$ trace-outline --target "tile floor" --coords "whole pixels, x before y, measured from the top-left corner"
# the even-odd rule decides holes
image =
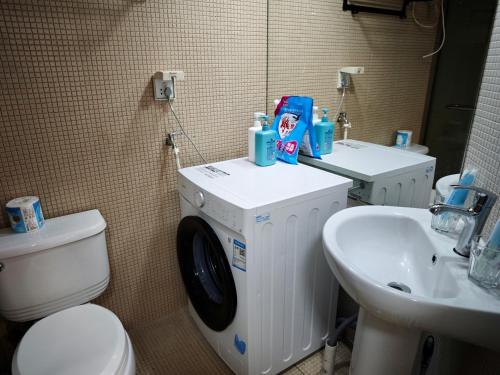
[[[181,310],[173,314],[161,319],[128,331],[136,353],[137,375],[161,375],[165,374],[192,375],[232,374],[231,370],[227,367],[211,348],[194,324],[186,310]],[[284,372],[287,375],[318,375],[321,367],[321,352],[318,352]],[[337,353],[336,375],[344,375],[348,374],[350,351],[345,345],[341,345]]]

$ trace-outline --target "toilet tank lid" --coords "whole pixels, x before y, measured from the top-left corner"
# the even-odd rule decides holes
[[[37,231],[25,233],[15,233],[10,228],[0,229],[0,260],[4,259],[28,254],[63,245],[83,239],[97,234],[103,231],[106,227],[106,222],[98,210],[96,209],[87,211],[54,218],[47,219],[44,226]]]

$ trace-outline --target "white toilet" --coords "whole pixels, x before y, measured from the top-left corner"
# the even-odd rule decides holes
[[[41,319],[28,330],[17,347],[12,364],[12,375],[61,375],[65,374],[80,375],[135,375],[135,357],[130,340],[119,319],[109,310],[87,302],[100,295],[108,286],[110,274],[105,235],[106,222],[97,209],[47,220],[44,227],[38,231],[24,234],[15,233],[7,229],[0,230],[0,313],[5,319],[20,322]]]
[[[458,185],[459,183],[460,177],[460,173],[456,174],[454,174],[445,176],[439,179],[436,183],[436,195],[438,195],[444,202],[444,199],[450,195],[453,189],[452,185]]]

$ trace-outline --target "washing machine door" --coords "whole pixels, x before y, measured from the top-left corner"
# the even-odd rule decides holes
[[[188,216],[183,218],[179,224],[177,232],[177,250],[178,260],[183,281],[191,302],[198,315],[207,326],[216,331],[222,331],[233,321],[236,312],[237,298],[235,285],[230,266],[223,247],[217,235],[208,223],[200,217],[194,216]]]

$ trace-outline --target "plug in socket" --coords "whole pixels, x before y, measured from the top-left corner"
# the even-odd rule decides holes
[[[184,80],[184,71],[159,71],[154,74],[153,78],[153,82],[154,96],[155,100],[171,100],[175,99],[175,81]]]
[[[168,100],[170,96],[172,98],[170,99],[174,99],[171,96],[173,92],[173,81],[171,80],[165,80],[155,79],[153,80],[154,92],[154,96],[155,100]]]

